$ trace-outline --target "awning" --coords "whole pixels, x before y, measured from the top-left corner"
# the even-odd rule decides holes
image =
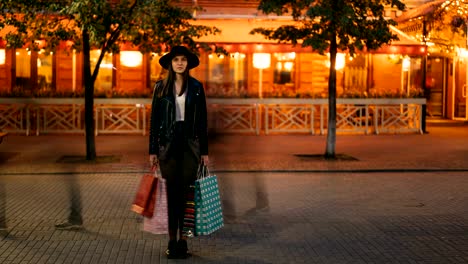
[[[415,8],[410,9],[406,11],[400,16],[394,19],[396,22],[400,23],[408,21],[408,20],[423,16],[424,16],[433,12],[440,7],[443,3],[447,2],[447,0],[436,0],[434,1],[428,2],[419,6]]]
[[[415,39],[393,26],[390,26],[391,32],[396,35],[400,39],[391,42],[391,44],[382,46],[378,49],[374,51],[371,51],[371,53],[390,54],[400,54],[420,56],[426,54],[426,46],[422,43]]]
[[[400,39],[399,40],[393,41],[392,40],[391,45],[423,45],[422,43],[410,36],[405,33],[397,28],[393,26],[390,26],[390,29],[393,34],[398,35],[396,36]]]
[[[287,20],[259,20],[237,19],[200,19],[192,22],[193,24],[202,25],[211,25],[215,26],[221,30],[220,34],[200,37],[197,41],[208,43],[213,43],[224,48],[229,52],[312,52],[310,47],[303,48],[300,44],[293,46],[289,44],[280,44],[275,40],[267,40],[263,35],[257,34],[253,35],[249,34],[251,30],[258,27],[275,29],[283,25],[297,25],[298,22]],[[371,53],[395,53],[419,55],[425,53],[425,46],[421,43],[393,26],[390,27],[391,32],[398,36],[399,40],[392,41],[390,45],[385,45]]]
[[[270,28],[275,29],[283,25],[296,25],[298,22],[283,20],[267,20],[245,19],[199,19],[190,22],[195,25],[215,26],[221,30],[221,34],[204,36],[196,40],[201,42],[220,43],[277,43],[277,40],[267,40],[263,35],[257,34],[253,35],[249,34],[252,29],[257,28]]]
[[[243,52],[247,53],[260,52],[312,52],[311,47],[302,47],[299,43],[295,46],[288,44],[279,44],[277,40],[268,40],[263,35],[257,34],[253,35],[249,32],[255,28],[270,28],[275,29],[283,25],[299,25],[299,23],[292,20],[282,19],[273,20],[271,19],[197,19],[190,22],[196,25],[204,25],[215,26],[221,30],[221,33],[216,35],[209,35],[201,37],[196,41],[215,44],[224,48],[229,52]],[[410,37],[395,27],[389,26],[392,33],[398,36],[399,40],[394,41],[389,45],[385,45],[376,51],[372,51],[372,53],[389,53],[412,54],[421,54],[421,49],[424,45]],[[5,41],[0,42],[0,48],[5,48]],[[5,29],[0,33],[6,34]],[[126,47],[126,51],[132,48]]]

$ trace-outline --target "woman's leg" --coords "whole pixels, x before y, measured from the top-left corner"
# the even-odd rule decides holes
[[[170,158],[160,162],[160,168],[162,175],[166,180],[168,211],[168,229],[169,236],[168,249],[166,252],[168,258],[177,258],[177,241],[178,219],[176,208],[177,208],[178,190],[177,182],[176,178],[177,170],[177,162],[174,158]]]
[[[178,231],[183,229],[183,221],[185,205],[185,199],[183,195],[184,191],[184,182],[183,177],[185,138],[183,130],[183,122],[177,122],[175,128],[175,138],[172,143],[172,146],[170,150],[171,162],[170,166],[171,172],[167,180],[168,209],[169,221],[169,237],[170,239],[168,249],[168,258],[175,258],[186,257],[186,252],[180,254],[177,238]]]
[[[185,184],[181,184],[179,191],[179,207],[178,214],[179,220],[178,218],[179,228],[179,239],[177,245],[177,251],[180,258],[186,258],[192,255],[188,252],[188,250],[187,237],[183,229],[184,225],[185,209],[187,201],[187,197],[189,189]]]

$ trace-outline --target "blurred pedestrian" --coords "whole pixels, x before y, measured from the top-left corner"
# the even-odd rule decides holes
[[[67,173],[63,173],[64,188],[63,188],[66,192],[69,209],[68,212],[68,217],[60,222],[55,224],[55,228],[59,230],[79,230],[83,229],[82,204],[79,175],[77,171],[80,171],[76,165],[76,157],[69,157],[64,156],[59,160],[59,164],[63,166],[63,170],[69,171]],[[79,161],[84,161],[84,157],[77,157]]]
[[[254,181],[252,185],[254,187],[255,199],[255,206],[246,212],[245,215],[248,216],[254,215],[257,213],[264,212],[268,212],[270,207],[269,206],[269,202],[267,190],[265,186],[264,180],[262,174],[258,173],[257,173],[253,175],[254,179]]]
[[[60,223],[55,224],[55,228],[61,230],[79,230],[83,228],[82,225],[83,223],[82,212],[81,193],[79,183],[77,177],[79,176],[71,173],[67,175],[66,174],[65,178],[67,189],[69,204],[69,210],[68,219]]]
[[[7,234],[6,214],[6,194],[3,180],[0,176],[0,236],[6,236]]]
[[[159,166],[162,176],[166,179],[168,202],[169,238],[167,253],[168,258],[186,258],[191,255],[188,251],[187,238],[183,232],[184,209],[189,191],[196,178],[196,174],[200,163],[209,164],[207,130],[207,114],[205,94],[202,83],[190,76],[189,71],[199,65],[199,58],[183,46],[174,46],[170,52],[160,58],[159,63],[163,68],[168,70],[166,78],[156,83],[153,93],[149,141],[149,158],[152,166]]]

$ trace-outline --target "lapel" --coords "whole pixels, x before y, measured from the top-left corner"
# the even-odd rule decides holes
[[[191,115],[187,113],[192,113],[193,111],[193,106],[192,102],[193,96],[193,89],[192,85],[189,85],[190,81],[190,78],[187,82],[186,92],[185,105],[185,113],[184,120],[187,120]]]
[[[175,118],[176,112],[175,95],[172,93],[174,92],[171,92],[169,93],[164,97],[167,101],[171,103],[172,116]]]

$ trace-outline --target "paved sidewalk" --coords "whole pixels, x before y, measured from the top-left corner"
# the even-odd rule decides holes
[[[295,154],[322,154],[325,148],[326,136],[291,135],[254,136],[250,135],[223,135],[212,139],[210,145],[211,169],[218,175],[225,216],[225,227],[211,236],[192,238],[188,244],[195,256],[187,260],[167,260],[164,254],[167,243],[167,235],[154,235],[141,231],[141,218],[129,210],[141,174],[147,171],[147,136],[96,136],[98,156],[114,155],[120,161],[109,163],[57,163],[62,156],[85,155],[84,137],[77,135],[8,136],[0,146],[0,229],[5,218],[5,230],[0,230],[0,263],[80,263],[84,264],[119,263],[137,264],[156,263],[312,263],[329,264],[410,263],[461,264],[468,263],[468,126],[452,127],[428,127],[429,134],[387,135],[337,135],[337,153],[348,155],[358,160],[329,161],[295,156]],[[82,204],[83,230],[75,231],[55,230],[54,223],[67,219],[71,204]]]
[[[337,135],[336,153],[352,157],[357,160],[326,161],[307,156],[325,153],[326,136],[308,135],[218,135],[210,140],[210,156],[212,163],[211,168],[215,171],[359,171],[452,170],[468,170],[468,126],[444,127],[428,127],[429,134],[411,134],[363,135]],[[101,135],[96,137],[97,156],[113,156],[119,159],[118,163],[85,164],[81,163],[56,163],[60,158],[66,156],[85,156],[85,138],[81,135],[52,135],[28,136],[10,135],[0,146],[0,157],[3,162],[0,168],[0,173],[15,173],[77,171],[83,172],[116,171],[143,171],[147,165],[148,137],[140,135]]]

